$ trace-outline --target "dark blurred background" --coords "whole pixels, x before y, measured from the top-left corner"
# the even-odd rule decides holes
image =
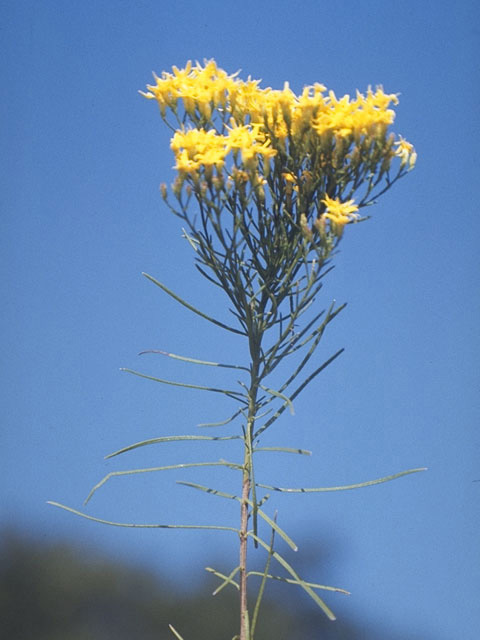
[[[202,584],[187,585],[176,584],[156,574],[114,559],[104,552],[81,548],[66,541],[41,540],[12,529],[2,531],[0,542],[0,639],[8,640],[170,640],[174,638],[167,625],[172,624],[186,640],[231,640],[237,631],[238,610],[236,590],[225,589],[215,597],[210,596],[217,584],[216,579],[207,577]],[[403,631],[389,631],[388,620],[371,623],[342,617],[331,623],[296,587],[284,585],[269,585],[270,597],[266,599],[255,640],[433,640],[433,636],[429,637],[408,631],[408,623]],[[308,552],[302,561],[309,563]]]

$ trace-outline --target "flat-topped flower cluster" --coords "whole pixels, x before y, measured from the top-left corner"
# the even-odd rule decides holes
[[[392,160],[399,157],[401,173],[413,167],[417,158],[413,146],[401,137],[388,134],[388,127],[393,123],[395,114],[391,106],[399,103],[396,94],[386,94],[380,86],[374,92],[370,87],[365,95],[357,91],[355,98],[346,95],[339,99],[322,84],[308,85],[298,97],[286,82],[282,90],[260,87],[260,81],[249,78],[244,82],[235,74],[229,75],[211,60],[202,64],[188,62],[183,70],[173,66],[172,73],[164,72],[141,94],[158,102],[162,116],[167,123],[169,113],[176,121],[176,129],[171,142],[178,177],[173,190],[177,196],[186,182],[197,189],[203,183],[225,193],[235,187],[243,191],[244,198],[265,199],[265,187],[275,201],[280,197],[307,239],[329,232],[337,236],[341,235],[344,225],[359,219],[358,208],[370,204],[371,189],[389,172]],[[367,186],[366,196],[354,205],[353,194],[366,180]]]

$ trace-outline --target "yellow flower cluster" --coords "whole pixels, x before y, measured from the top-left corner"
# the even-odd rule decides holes
[[[394,135],[387,136],[388,126],[394,122],[395,112],[389,107],[398,103],[396,94],[386,94],[380,86],[374,92],[370,87],[365,95],[358,92],[353,100],[348,94],[339,99],[319,83],[306,87],[298,97],[286,82],[282,91],[259,87],[259,81],[249,78],[245,81],[218,68],[213,59],[202,64],[188,62],[184,69],[172,68],[172,73],[164,72],[141,94],[158,102],[162,116],[166,120],[168,110],[176,118],[179,127],[170,141],[181,183],[189,177],[196,183],[201,179],[212,180],[214,168],[223,185],[223,171],[229,179],[226,184],[233,184],[241,172],[254,187],[264,184],[274,169],[279,189],[288,195],[294,192],[299,203],[313,197],[326,208],[313,224],[319,232],[327,225],[338,236],[344,225],[357,219],[357,208],[352,199],[345,202],[329,197],[324,191],[314,195],[323,177],[330,171],[336,172],[334,180],[353,180],[352,176],[360,175],[362,165],[368,168],[362,175],[387,172],[394,157],[400,158],[400,169],[413,167],[417,158],[413,146],[401,137],[396,142]],[[185,128],[185,122],[189,122],[194,128]],[[309,228],[306,224],[300,223],[302,230]],[[305,214],[300,210],[297,218]]]
[[[259,131],[260,125],[247,125],[237,126],[233,120],[232,127],[227,127],[228,135],[217,134],[215,130],[193,129],[185,131],[176,131],[171,142],[171,147],[174,152],[176,160],[175,168],[181,173],[194,173],[202,167],[222,167],[230,151],[241,152],[241,159],[244,166],[248,169],[253,164],[255,168],[257,155],[267,158],[274,157],[278,152],[271,147],[270,141]]]
[[[231,119],[231,126],[227,128],[229,132],[226,146],[228,150],[240,151],[243,163],[248,166],[249,162],[254,159],[256,155],[260,155],[265,158],[272,158],[278,153],[271,145],[271,141],[262,131],[263,126],[259,123],[254,123],[240,126],[235,123],[234,119]]]
[[[238,125],[249,123],[256,124],[267,129],[269,134],[279,138],[302,135],[307,130],[312,128],[320,135],[329,132],[343,137],[353,134],[367,135],[380,126],[387,126],[393,122],[395,114],[389,103],[399,104],[396,94],[385,94],[381,86],[374,92],[370,88],[365,96],[357,91],[356,98],[352,100],[347,94],[338,100],[332,90],[325,95],[326,87],[317,83],[304,89],[301,95],[297,96],[286,82],[283,90],[261,89],[257,80],[241,81],[236,74],[229,75],[211,60],[203,66],[197,62],[194,67],[190,61],[183,70],[173,66],[173,73],[163,72],[161,78],[155,75],[156,85],[147,85],[148,92],[140,92],[149,99],[156,99],[164,117],[168,107],[176,112],[180,98],[186,111],[192,117],[209,121],[215,108],[227,111]]]
[[[234,88],[235,83],[234,76],[228,76],[226,72],[218,68],[215,62],[212,60],[205,63],[204,68],[198,63],[193,67],[190,60],[185,68],[180,70],[176,66],[172,67],[173,74],[163,72],[161,78],[153,74],[157,85],[147,85],[148,92],[139,92],[149,99],[155,98],[158,102],[163,116],[165,116],[167,108],[176,111],[179,98],[183,100],[184,108],[189,115],[195,115],[197,109],[202,116],[207,118],[211,116],[213,105],[223,107],[226,103],[228,92]]]
[[[367,135],[371,133],[375,133],[376,129],[393,123],[395,115],[394,111],[388,108],[391,102],[398,105],[398,97],[394,94],[386,95],[380,86],[374,94],[369,87],[366,97],[357,91],[356,99],[351,101],[348,95],[338,100],[333,91],[330,91],[327,103],[324,108],[320,109],[317,116],[313,120],[313,127],[319,135],[329,131],[335,131],[341,136],[348,136],[352,134]]]
[[[217,135],[214,130],[193,129],[185,132],[181,131],[176,131],[171,142],[171,147],[174,152],[177,162],[175,168],[180,172],[191,173],[197,171],[201,166],[210,167],[215,165],[222,166],[224,162],[227,151],[224,137]]]

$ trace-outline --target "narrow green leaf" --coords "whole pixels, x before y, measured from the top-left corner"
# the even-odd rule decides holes
[[[240,500],[241,502],[241,498],[232,494],[230,494],[217,490],[200,485],[196,483],[185,481],[177,481],[177,485],[178,484],[190,487],[199,490],[203,491],[212,495],[229,499]]]
[[[288,341],[288,346],[281,353],[280,360],[296,351],[315,337],[318,332],[318,326],[308,337],[303,340],[302,339],[316,322],[324,315],[325,311],[324,309],[317,314],[305,325],[303,329],[295,333]],[[273,347],[267,353],[273,352]],[[277,349],[274,353],[278,353]]]
[[[237,410],[232,416],[227,419],[223,421],[208,423],[201,423],[196,426],[198,427],[211,427],[224,426],[228,424],[233,421],[236,417],[242,413],[241,409]]]
[[[196,268],[202,275],[204,277],[210,282],[214,285],[222,289],[223,289],[223,284],[210,275],[197,263],[194,264]],[[204,264],[203,261],[202,264]]]
[[[198,240],[193,239],[183,227],[182,226],[183,237],[187,240],[194,250],[196,252],[198,252],[198,248],[197,245],[199,244]]]
[[[214,596],[218,594],[223,588],[229,584],[233,585],[239,591],[239,584],[232,579],[238,572],[240,568],[238,565],[231,573],[227,576],[209,567],[206,567],[206,571],[207,571],[222,579],[223,581],[220,586],[215,589],[212,594]]]
[[[404,476],[415,473],[424,471],[428,468],[415,468],[384,477],[373,480],[355,484],[348,485],[327,487],[311,488],[282,488],[258,483],[257,486],[267,489],[277,491],[288,493],[302,493],[325,492],[349,490],[370,486],[391,481]]]
[[[211,462],[189,463],[183,463],[171,465],[138,469],[119,471],[115,471],[108,474],[99,482],[93,487],[84,502],[84,505],[86,505],[98,489],[102,486],[111,478],[120,476],[154,472],[166,470],[181,469],[193,467],[210,466],[224,466],[229,468],[242,470],[244,468],[240,465],[222,460],[223,461]]]
[[[145,273],[142,273],[144,276],[181,304],[198,315],[218,326],[222,328],[237,334],[241,335],[245,335],[245,332],[234,328],[227,325],[211,317],[199,310],[189,303],[184,300],[179,296],[169,289],[163,284],[151,276]]]
[[[194,441],[203,440],[216,441],[235,440],[242,439],[241,436],[211,436],[189,435],[185,435],[181,436],[168,436],[153,438],[130,445],[105,456],[105,460],[143,446],[148,446],[152,444],[177,441]]]
[[[273,520],[261,509],[257,507],[257,513],[284,541],[289,545],[292,550],[296,552],[299,548],[297,546],[284,530]],[[247,503],[253,508],[253,502],[247,499]]]
[[[283,452],[310,456],[312,453],[311,451],[297,448],[277,447],[255,447],[253,451],[256,452],[262,451]],[[264,486],[262,485],[256,485],[259,486]]]
[[[290,398],[289,398],[284,394],[280,392],[266,387],[262,385],[260,385],[261,388],[271,394],[272,396],[277,397],[283,400],[289,408],[290,410],[291,415],[294,415],[294,408]]]
[[[91,521],[118,527],[135,528],[146,528],[177,529],[204,529],[228,531],[239,533],[239,530],[235,528],[226,526],[208,525],[183,525],[161,524],[149,524],[127,523],[121,523],[98,518],[86,514],[57,502],[51,501],[47,501],[47,504],[55,506]]]
[[[329,591],[342,593],[346,595],[351,595],[351,593],[344,589],[305,581],[305,584],[313,589],[325,590]],[[284,582],[289,584],[293,584],[301,586],[299,582],[295,579],[286,578],[279,576],[267,574],[266,578]],[[256,571],[249,571],[247,576],[265,576],[264,572]]]
[[[120,370],[137,376],[142,378],[169,385],[206,391],[225,394],[226,395],[232,397],[237,400],[244,396],[241,392],[210,387],[167,380],[144,374],[128,368],[120,368]]]
[[[287,571],[296,581],[298,585],[302,587],[314,601],[324,612],[331,621],[335,620],[337,618],[326,604],[313,590],[305,581],[304,582],[293,568],[277,551],[273,551],[272,555]],[[259,544],[269,551],[269,545],[259,537],[255,536]],[[248,532],[253,537],[254,533]]]
[[[169,624],[169,628],[178,640],[184,640],[183,638],[175,629],[171,624]]]
[[[249,368],[243,366],[230,364],[220,363],[210,361],[206,361],[190,357],[182,356],[164,351],[162,350],[152,349],[150,350],[145,350],[140,352],[139,355],[150,354],[158,354],[166,356],[175,359],[196,364],[218,367],[222,368],[239,369],[249,372]]]

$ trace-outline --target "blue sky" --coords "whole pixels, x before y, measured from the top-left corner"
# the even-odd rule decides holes
[[[327,598],[335,613],[438,640],[477,638],[480,619],[477,594],[480,583],[479,531],[480,469],[478,343],[478,196],[479,12],[476,3],[305,1],[295,6],[282,0],[259,2],[134,2],[3,2],[0,11],[3,45],[2,157],[1,161],[3,310],[2,319],[2,521],[47,538],[72,537],[80,546],[105,548],[116,557],[150,567],[191,584],[201,579],[204,565],[235,566],[236,541],[227,535],[115,529],[88,522],[45,505],[50,498],[79,509],[90,488],[108,471],[236,456],[232,445],[150,447],[107,462],[102,456],[132,442],[159,435],[194,433],[198,423],[227,417],[228,403],[197,392],[164,387],[119,372],[120,367],[139,369],[161,377],[198,383],[223,381],[220,374],[137,353],[153,347],[205,359],[243,359],[245,346],[186,311],[140,275],[149,272],[198,306],[225,318],[224,298],[197,274],[178,222],[165,207],[158,192],[159,183],[173,179],[169,137],[155,106],[138,95],[155,72],[213,56],[224,70],[263,79],[263,85],[281,89],[286,79],[297,93],[305,85],[320,81],[340,95],[382,83],[386,91],[401,93],[394,130],[416,144],[418,167],[378,201],[369,222],[349,228],[318,305],[347,301],[349,307],[331,324],[318,358],[345,347],[345,353],[296,401],[296,416],[283,418],[264,444],[305,447],[315,454],[306,460],[265,453],[263,481],[304,487],[358,482],[425,465],[430,471],[364,490],[323,495],[274,497],[280,524],[309,552],[310,578],[350,589],[352,596]],[[87,507],[90,514],[119,521],[237,524],[237,506],[174,484],[180,478],[234,490],[233,478],[212,470],[112,479]]]

